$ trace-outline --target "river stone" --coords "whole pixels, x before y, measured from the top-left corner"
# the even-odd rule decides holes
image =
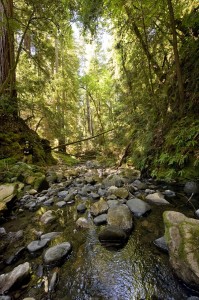
[[[47,200],[42,204],[45,206],[50,206],[54,204],[54,202],[53,198],[51,198]]]
[[[189,297],[185,300],[199,300],[199,297],[193,296]]]
[[[102,214],[98,216],[93,219],[93,221],[95,225],[99,225],[107,223],[107,214]]]
[[[68,195],[68,191],[63,190],[63,191],[58,192],[57,196],[63,198],[64,198]]]
[[[24,281],[28,279],[30,275],[30,264],[27,262],[23,263],[25,264],[21,264],[14,268],[11,272],[0,275],[0,293],[2,293],[2,294],[9,291],[12,287],[16,287],[17,285],[21,285]]]
[[[65,242],[58,245],[52,247],[46,250],[43,257],[44,261],[44,263],[49,265],[50,264],[54,264],[59,263],[61,259],[65,258],[70,252],[72,248],[71,244],[69,242]]]
[[[120,205],[120,204],[119,200],[108,200],[107,203],[109,207],[110,209],[110,207],[114,207]]]
[[[11,184],[6,184],[0,185],[0,211],[7,209],[7,205],[16,195],[17,188],[17,184],[15,183]]]
[[[184,187],[184,192],[189,195],[190,194],[195,193],[193,194],[198,194],[199,192],[199,183],[192,181],[194,182],[187,182]]]
[[[53,214],[53,211],[51,210],[46,211],[43,215],[42,215],[40,220],[41,220],[42,223],[46,224],[51,222],[56,218]]]
[[[123,198],[127,198],[129,194],[128,190],[126,188],[120,187],[121,188],[114,187],[112,186],[108,191],[109,195],[111,192],[111,194],[116,196],[117,197],[122,199]]]
[[[89,228],[90,227],[90,223],[86,218],[82,217],[80,217],[76,222],[76,226],[80,228]]]
[[[71,192],[67,195],[66,196],[65,198],[64,196],[64,201],[67,202],[71,202],[69,201],[74,200],[75,195]]]
[[[60,208],[66,206],[67,202],[66,204],[66,201],[60,201],[55,204]]]
[[[115,186],[118,187],[122,187],[124,183],[124,181],[122,177],[118,175],[114,174],[110,174],[112,175],[106,176],[108,177],[104,179],[103,182],[102,182],[105,187]]]
[[[31,195],[33,195],[37,194],[37,190],[33,189],[31,189],[27,192]]]
[[[29,297],[27,298],[23,298],[23,300],[35,300],[35,298]],[[0,298],[0,300],[1,300],[1,299]]]
[[[173,211],[164,211],[163,216],[165,227],[165,237],[169,250],[170,262],[177,276],[188,285],[189,285],[193,288],[198,288],[199,282],[199,253],[198,248],[199,226],[199,220],[193,219],[187,217],[181,213]]]
[[[49,232],[51,233],[42,234],[40,238],[42,239],[40,240],[46,239],[51,240],[60,235],[62,232]]]
[[[0,236],[2,236],[6,235],[6,231],[4,227],[0,227]]]
[[[27,247],[28,251],[30,252],[34,252],[39,250],[45,247],[49,241],[49,239],[44,239],[40,240],[32,241]]]
[[[84,213],[85,212],[87,208],[85,204],[83,203],[82,203],[78,205],[77,208],[77,212],[82,213]]]
[[[150,194],[146,196],[146,200],[151,203],[153,204],[160,205],[164,205],[171,204],[166,200],[164,199],[164,195],[160,192],[155,192],[157,193]]]
[[[117,226],[117,227],[126,231],[128,231],[132,229],[133,225],[133,218],[132,214],[130,210],[126,205],[123,204],[118,206],[109,208],[107,216],[107,221],[108,225],[113,226]]]
[[[168,247],[164,236],[163,236],[159,238],[154,241],[155,246],[162,250],[163,250],[163,251],[168,253]]]
[[[147,189],[147,184],[142,182],[139,180],[135,180],[133,183],[134,186],[137,187],[138,190],[143,190]]]
[[[124,244],[127,240],[127,236],[124,230],[116,226],[106,226],[99,234],[99,240],[103,245],[108,246],[119,246]]]
[[[151,210],[151,206],[145,202],[137,198],[133,198],[129,200],[126,203],[126,204],[134,215],[137,217],[141,217],[143,215],[147,212]]]
[[[100,199],[100,195],[96,193],[92,192],[91,192],[89,196],[94,200],[96,200]]]
[[[9,296],[0,296],[0,300],[11,300],[11,297]]]
[[[101,198],[100,200],[92,205],[90,211],[92,215],[96,217],[97,216],[101,214],[106,213],[108,209],[108,205],[106,200],[103,199],[105,198]]]

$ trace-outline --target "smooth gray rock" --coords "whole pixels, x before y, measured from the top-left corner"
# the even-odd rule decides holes
[[[43,205],[46,206],[50,206],[54,204],[54,202],[53,198],[51,198],[43,202]]]
[[[24,281],[28,279],[30,274],[30,264],[27,262],[23,263],[25,264],[21,264],[14,268],[11,272],[0,275],[0,293],[2,293],[2,294],[9,291],[13,286],[21,285]]]
[[[129,200],[126,203],[126,204],[134,215],[137,217],[141,217],[142,216],[147,212],[151,210],[151,206],[145,202],[137,198],[133,198]]]
[[[124,179],[120,176],[116,174],[112,174],[108,176],[106,176],[108,177],[104,179],[103,182],[102,182],[105,187],[115,186],[118,187],[122,187],[124,184]]]
[[[42,234],[41,236],[41,240],[46,239],[51,240],[60,235],[62,232],[49,232],[51,233]]]
[[[34,252],[39,250],[45,247],[49,241],[49,239],[44,239],[40,240],[32,241],[27,247],[28,251],[30,252]]]
[[[66,206],[67,202],[66,204],[66,201],[60,201],[56,203],[56,207],[57,206],[60,208]]]
[[[46,250],[43,257],[44,261],[44,263],[48,265],[52,264],[56,264],[58,263],[69,254],[72,248],[71,244],[68,242],[64,242],[64,243],[54,246]]]
[[[93,219],[95,225],[99,225],[107,223],[107,214],[102,214],[98,216]]]
[[[0,236],[2,236],[6,235],[6,231],[4,227],[0,227]]]
[[[83,203],[82,203],[78,205],[77,208],[77,212],[82,213],[84,213],[87,209],[86,205]]]
[[[11,300],[11,297],[9,296],[0,296],[0,300]]]
[[[75,195],[73,193],[69,193],[68,196],[67,194],[65,198],[64,196],[64,201],[67,202],[71,202],[69,201],[74,200]]]
[[[107,203],[109,207],[109,208],[114,207],[115,207],[121,204],[119,201],[120,200],[108,200]]]
[[[142,182],[139,180],[135,180],[133,183],[134,186],[137,187],[138,190],[143,190],[147,189],[147,184]]]

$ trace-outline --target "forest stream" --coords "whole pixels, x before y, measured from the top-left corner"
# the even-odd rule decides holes
[[[195,218],[193,206],[187,200],[182,187],[152,180],[134,180],[134,191],[131,189],[127,196],[116,196],[110,193],[110,186],[101,184],[103,180],[112,174],[111,181],[117,173],[116,182],[120,189],[120,174],[118,169],[103,169],[99,166],[90,163],[71,168],[61,165],[53,167],[49,171],[56,170],[60,174],[68,174],[64,177],[60,175],[60,181],[52,183],[49,189],[32,195],[27,192],[22,198],[17,201],[10,215],[6,217],[0,228],[1,244],[1,253],[0,274],[8,273],[18,266],[26,262],[30,264],[31,271],[29,279],[8,291],[4,290],[0,299],[32,299],[39,300],[43,299],[66,300],[103,300],[107,299],[122,300],[160,299],[169,300],[197,299],[197,293],[185,286],[174,274],[169,262],[169,255],[155,245],[153,242],[164,235],[164,225],[162,217],[163,212],[167,210],[178,211],[189,217]],[[170,204],[158,205],[150,204],[151,210],[139,216],[133,216],[134,224],[126,242],[120,247],[108,247],[99,241],[99,234],[106,226],[106,219],[94,222],[94,217],[92,213],[92,205],[98,202],[100,197],[104,197],[115,205],[124,204],[130,198],[135,196],[141,199],[145,192],[158,191],[164,194]],[[61,260],[49,264],[44,258],[44,254],[50,247],[68,242],[68,252]],[[77,226],[79,217],[83,225]],[[127,189],[128,184],[124,183],[122,187]],[[194,205],[196,201],[192,198]]]

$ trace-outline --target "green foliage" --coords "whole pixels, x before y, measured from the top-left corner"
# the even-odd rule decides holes
[[[152,175],[160,177],[165,177],[168,179],[179,178],[184,178],[188,179],[199,178],[199,158],[198,154],[199,140],[199,120],[192,117],[188,116],[175,122],[165,137],[165,141],[163,145],[161,150],[156,154],[153,163],[153,171]]]
[[[53,152],[53,155],[55,159],[59,161],[64,163],[65,164],[69,166],[71,166],[75,165],[79,163],[79,160],[73,156],[66,154],[58,152]]]

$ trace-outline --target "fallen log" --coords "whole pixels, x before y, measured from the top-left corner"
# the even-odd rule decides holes
[[[115,130],[115,128],[108,130],[93,136],[79,140],[71,142],[61,145],[59,145],[55,147],[51,148],[51,150],[52,150],[65,146],[67,146],[83,142],[89,140],[90,140],[102,135]]]

